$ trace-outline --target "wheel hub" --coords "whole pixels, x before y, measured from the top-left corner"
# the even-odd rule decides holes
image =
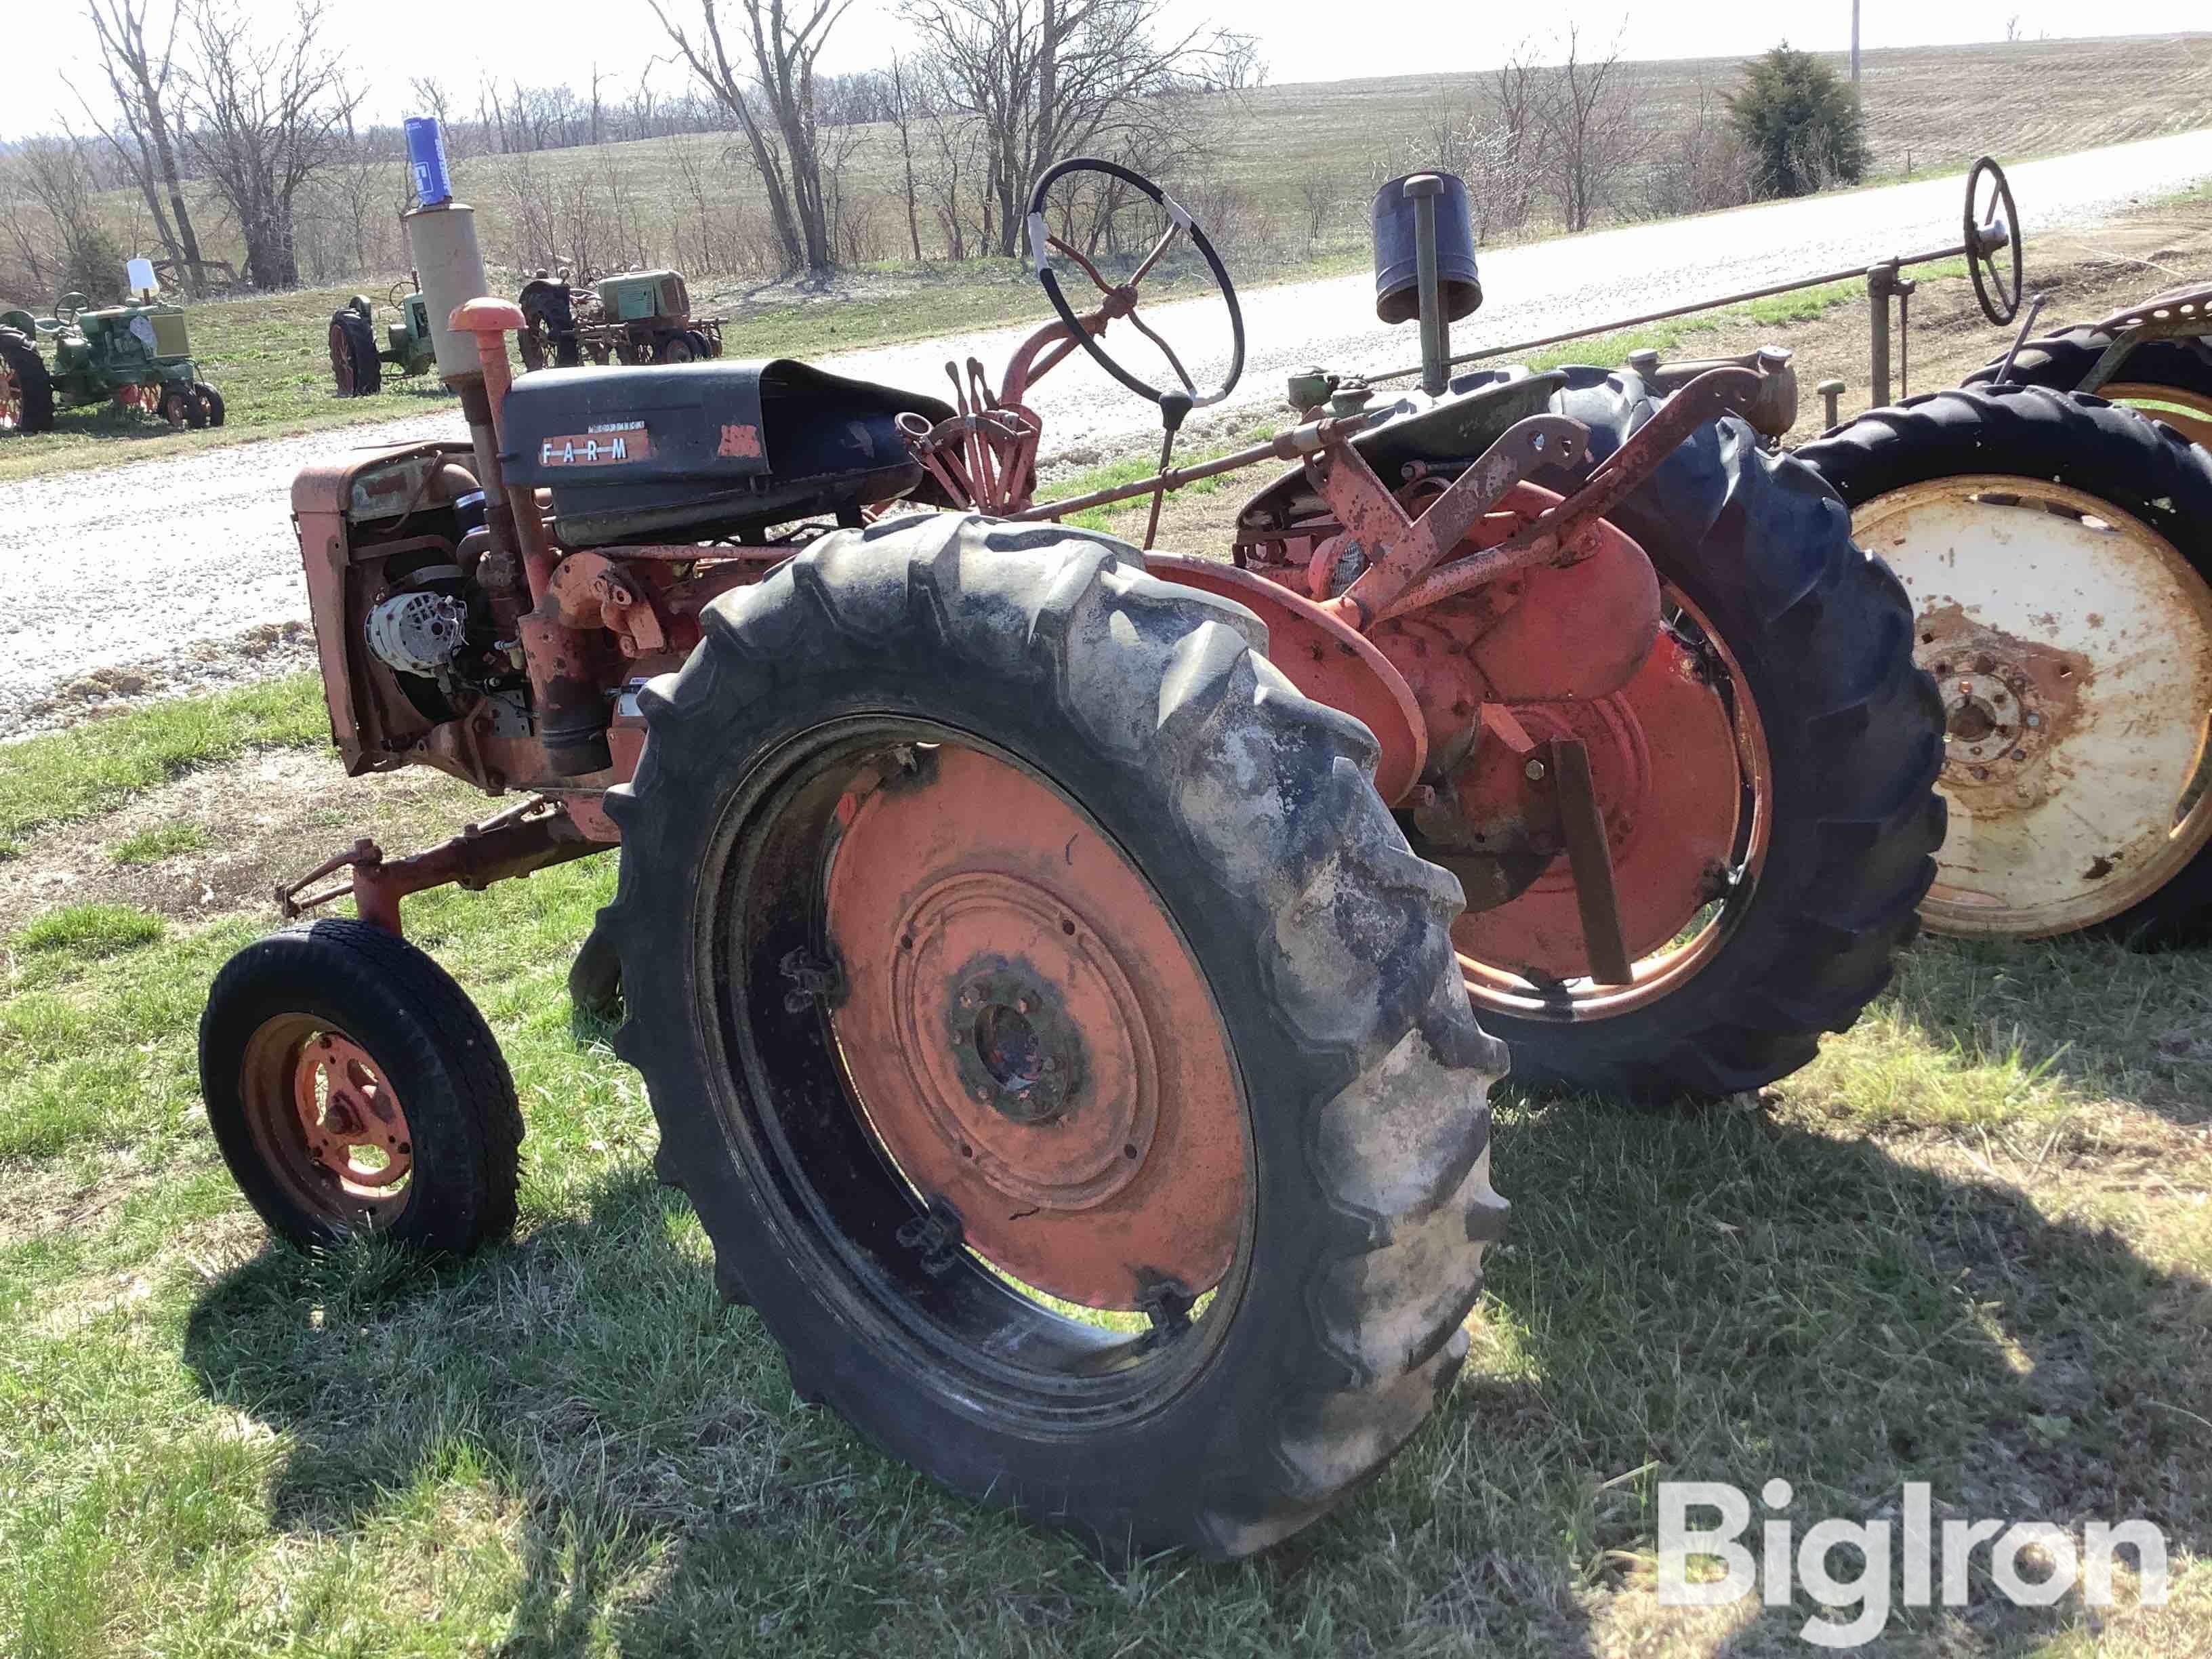
[[[2086,662],[2069,653],[1975,624],[1954,604],[1921,617],[1914,661],[1935,678],[1945,712],[1946,741],[1942,777],[1947,787],[1960,790],[2007,788],[2021,801],[2039,798],[2043,761],[2072,728],[2077,714],[2080,689],[2088,678]]]
[[[1001,1198],[1051,1211],[1079,1212],[1104,1203],[1134,1181],[1153,1136],[1158,1107],[1158,1069],[1144,1011],[1127,975],[1092,927],[1063,932],[1067,907],[1040,885],[1004,871],[956,874],[927,890],[902,916],[890,988],[906,1079],[942,1156],[956,1158]]]
[[[1643,668],[1621,691],[1584,702],[1516,705],[1512,712],[1532,740],[1572,737],[1586,745],[1612,862],[1625,941],[1632,961],[1641,961],[1668,945],[1705,907],[1729,890],[1741,854],[1744,779],[1756,764],[1714,684],[1714,669],[1672,633],[1662,630]],[[1573,876],[1562,853],[1526,891],[1507,903],[1462,915],[1451,929],[1479,1010],[1496,997],[1518,1012],[1528,989],[1520,981],[1563,982],[1587,978],[1592,969]],[[1638,985],[1604,994],[1607,1006],[1626,1006],[1638,993],[1646,971],[1638,969]]]
[[[1058,997],[1039,976],[1013,967],[994,966],[975,975],[954,994],[947,1019],[956,1068],[972,1095],[1016,1124],[1030,1126],[1053,1121],[1066,1113],[1080,1085],[1083,1067],[1080,1036]]]
[[[1206,980],[1147,882],[1090,819],[1051,786],[1014,763],[948,743],[924,749],[914,767],[872,762],[837,805],[838,834],[824,892],[826,928],[847,985],[831,1018],[837,1048],[870,1130],[921,1202],[958,1216],[961,1244],[1024,1285],[1092,1308],[1138,1309],[1167,1281],[1193,1296],[1219,1281],[1232,1260],[1250,1191],[1242,1090]]]
[[[1854,537],[1887,560],[1915,600],[1915,661],[1936,677],[1948,727],[1941,786],[1953,807],[1936,878],[1922,913],[1936,932],[2033,938],[2070,932],[2115,917],[2157,891],[2212,838],[2212,812],[2202,787],[2212,693],[2212,592],[2166,538],[2107,500],[2069,486],[2019,477],[1973,474],[1930,480],[1873,498],[1854,514]]]
[[[343,1185],[376,1194],[403,1182],[411,1168],[411,1138],[397,1097],[365,1049],[344,1036],[326,1031],[302,1048],[295,1070],[294,1100],[300,1124],[312,1161]]]

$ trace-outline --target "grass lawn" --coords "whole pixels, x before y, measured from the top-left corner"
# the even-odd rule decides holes
[[[1811,1608],[1666,1609],[1651,1594],[1657,1480],[1791,1481],[1794,1520],[1879,1514],[1907,1480],[1932,1482],[1939,1513],[2079,1522],[2144,1514],[2166,1529],[2176,1571],[2165,1608],[2006,1610],[1981,1577],[1966,1612],[1899,1616],[1886,1652],[2172,1655],[2212,1650],[2212,990],[2198,954],[2139,957],[2106,945],[1920,946],[1891,992],[1809,1071],[1753,1102],[1651,1114],[1577,1099],[1500,1104],[1495,1177],[1516,1204],[1455,1390],[1380,1480],[1279,1552],[1229,1567],[1168,1559],[1110,1574],[1066,1541],[946,1495],[791,1395],[779,1355],[749,1311],[719,1305],[703,1237],[686,1203],[652,1179],[653,1120],[637,1079],[567,1007],[565,968],[615,872],[599,859],[492,889],[411,900],[410,929],[476,996],[506,1048],[528,1121],[520,1237],[470,1263],[426,1268],[368,1243],[310,1260],[270,1244],[218,1161],[197,1097],[193,1030],[208,978],[264,919],[190,920],[82,896],[17,927],[0,969],[0,1651],[20,1659],[123,1654],[1202,1655],[1793,1653]],[[187,830],[136,846],[109,822],[183,773],[252,763],[257,744],[307,751],[323,739],[314,689],[298,678],[260,689],[258,703],[176,702],[0,750],[0,822],[27,858],[57,835],[145,860],[192,857]]]

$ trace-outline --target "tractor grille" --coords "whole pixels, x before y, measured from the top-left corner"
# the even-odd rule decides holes
[[[180,313],[163,312],[151,314],[156,354],[164,356],[189,356],[190,351],[185,316]]]

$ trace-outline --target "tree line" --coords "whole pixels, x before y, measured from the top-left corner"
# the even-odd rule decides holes
[[[1249,198],[1222,180],[1218,100],[1264,82],[1255,41],[1210,26],[1169,27],[1165,0],[896,0],[904,49],[878,70],[830,76],[817,68],[851,0],[641,0],[685,83],[672,94],[643,76],[625,88],[594,67],[581,87],[533,87],[484,75],[471,90],[429,76],[410,83],[410,107],[438,117],[472,194],[497,204],[501,263],[599,270],[670,259],[696,271],[815,272],[894,257],[960,260],[1018,252],[1029,181],[1055,156],[1099,154],[1169,180],[1202,216],[1230,226],[1255,216]],[[234,286],[275,289],[404,265],[397,216],[411,204],[399,130],[360,120],[362,91],[343,70],[322,0],[300,0],[282,31],[253,27],[230,0],[85,0],[94,80],[73,79],[83,128],[0,148],[0,290],[117,289],[125,252],[93,205],[100,191],[128,189],[167,284],[192,295]],[[1694,211],[1858,178],[1866,162],[1856,99],[1818,59],[1783,47],[1747,66],[1733,89],[1698,86],[1692,107],[1652,111],[1638,70],[1569,27],[1562,37],[1522,45],[1469,93],[1389,141],[1347,137],[1350,167],[1300,173],[1306,251],[1394,170],[1441,165],[1468,179],[1480,238],[1519,232],[1541,216],[1572,233],[1605,218]],[[1094,254],[1121,252],[1127,194],[1097,182],[1059,207],[1059,232]],[[665,139],[654,187],[622,168],[567,169],[542,158],[565,148]],[[727,189],[733,166],[758,180],[753,193]],[[236,264],[211,255],[211,246],[243,251]]]

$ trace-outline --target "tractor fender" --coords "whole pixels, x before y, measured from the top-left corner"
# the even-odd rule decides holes
[[[1586,559],[1566,566],[1540,565],[1508,580],[1520,586],[1515,603],[1468,647],[1467,655],[1487,682],[1492,701],[1510,703],[1582,700],[1604,696],[1625,686],[1642,667],[1656,638],[1661,621],[1658,580],[1650,559],[1636,542],[1607,520],[1596,525],[1597,551]]]

